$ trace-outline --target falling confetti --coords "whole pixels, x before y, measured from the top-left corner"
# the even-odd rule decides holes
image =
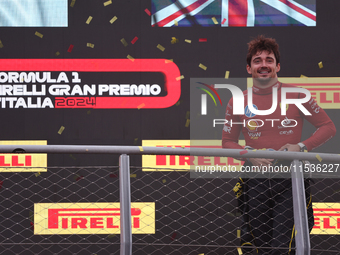
[[[106,6],[112,4],[112,1],[110,0],[108,1],[107,1],[103,3],[105,7]]]
[[[137,175],[135,174],[130,174],[130,178],[136,178]]]
[[[141,153],[142,152],[144,151],[144,150],[142,146],[138,146]]]
[[[165,49],[162,45],[158,44],[157,47],[159,49],[162,51],[166,50]]]
[[[218,22],[215,17],[213,17],[211,18],[214,23],[214,24],[218,24]]]
[[[223,25],[226,21],[226,18],[224,18],[221,24]]]
[[[171,44],[174,44],[179,42],[179,41],[176,37],[172,37]]]
[[[190,119],[187,119],[186,122],[185,127],[189,127],[190,123]]]
[[[323,68],[323,63],[321,62],[319,62],[318,65],[320,69]]]
[[[133,63],[135,59],[131,56],[129,55],[127,55],[127,58],[131,60]]]
[[[176,19],[174,22],[175,27],[176,26],[178,26],[178,21]]]
[[[240,238],[241,234],[241,230],[237,230],[237,238]]]
[[[150,16],[151,16],[151,12],[146,8],[144,11]]]
[[[0,39],[0,48],[3,48],[4,47],[2,42],[1,41]]]
[[[301,74],[300,78],[309,78],[306,76]]]
[[[247,150],[243,150],[245,151],[242,151],[238,154],[243,155],[249,152]]]
[[[60,54],[60,52],[58,50],[55,54],[55,56],[59,56]]]
[[[190,43],[191,43],[191,40],[187,39],[185,39],[185,42]]]
[[[86,22],[86,24],[90,24],[91,21],[93,17],[91,16],[89,16]]]
[[[169,63],[173,62],[173,59],[168,59],[170,60],[165,60],[165,63]]]
[[[120,40],[121,42],[125,47],[129,45],[128,44],[124,38],[123,38]]]
[[[58,132],[59,135],[61,135],[65,128],[64,126],[61,126]]]
[[[176,77],[177,82],[178,81],[184,79],[184,75],[180,75],[182,76]]]
[[[199,42],[207,42],[207,38],[199,38]]]
[[[140,104],[137,108],[138,108],[138,110],[144,107],[145,105],[145,103]]]
[[[171,237],[171,240],[174,240],[176,238],[177,234],[177,232],[174,232]]]
[[[134,44],[138,39],[137,35],[131,42],[131,44]]]
[[[76,0],[72,0],[70,6],[71,7],[73,7],[75,4]]]
[[[37,36],[41,38],[43,38],[43,34],[40,33],[36,31],[35,34]]]
[[[200,63],[199,66],[201,68],[204,70],[208,69],[207,68],[207,67]]]
[[[74,45],[71,44],[68,49],[68,52],[72,52]]]
[[[90,43],[87,43],[87,47],[89,47],[94,48],[94,44]]]
[[[117,17],[115,15],[110,21],[111,25],[112,24],[117,20]]]
[[[319,160],[320,163],[322,160],[321,156],[318,155],[318,153],[315,157]]]
[[[230,71],[226,71],[225,74],[225,79],[228,79],[229,77]]]

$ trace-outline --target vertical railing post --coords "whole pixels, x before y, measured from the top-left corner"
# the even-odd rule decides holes
[[[292,186],[294,218],[295,228],[296,232],[295,233],[296,255],[310,255],[310,237],[309,232],[307,211],[306,204],[305,189],[303,171],[302,166],[302,162],[298,160],[294,160],[292,163],[291,168]]]
[[[119,174],[120,196],[120,255],[132,255],[132,239],[131,218],[131,196],[130,177],[130,173],[129,156],[125,154],[121,154],[119,160]]]

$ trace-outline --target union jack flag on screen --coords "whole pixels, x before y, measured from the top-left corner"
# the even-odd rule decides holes
[[[183,26],[216,26],[229,27],[227,26],[240,27],[267,26],[316,26],[316,0],[152,0],[152,8],[151,25],[160,27]]]

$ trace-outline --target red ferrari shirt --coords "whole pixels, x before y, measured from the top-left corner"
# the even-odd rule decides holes
[[[312,97],[309,102],[302,104],[312,115],[304,115],[296,105],[290,104],[286,106],[286,115],[281,115],[281,87],[295,87],[295,86],[278,82],[271,87],[264,89],[252,87],[253,97],[253,106],[259,110],[266,110],[271,108],[272,104],[272,90],[274,86],[278,88],[278,104],[275,111],[269,115],[255,115],[248,110],[247,102],[247,91],[244,91],[245,115],[233,115],[232,107],[233,105],[233,98],[229,102],[226,111],[226,122],[223,129],[222,140],[222,147],[226,148],[243,149],[238,143],[238,141],[241,130],[245,138],[246,145],[256,149],[271,148],[277,150],[287,143],[294,144],[302,142],[306,145],[308,152],[312,150],[326,142],[334,136],[336,131],[335,126],[324,110],[319,107]],[[302,129],[304,118],[316,127],[316,131],[307,139],[301,142]],[[304,98],[306,95],[299,93],[287,93],[287,98]]]

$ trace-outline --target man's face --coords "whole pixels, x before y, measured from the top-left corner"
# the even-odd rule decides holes
[[[262,82],[268,81],[272,78],[277,78],[277,72],[279,72],[280,68],[280,64],[277,64],[276,61],[274,53],[268,53],[268,51],[262,51],[264,52],[259,52],[251,58],[251,66],[247,65],[247,69],[248,73],[252,75],[253,78],[258,78],[259,81],[264,81]]]

